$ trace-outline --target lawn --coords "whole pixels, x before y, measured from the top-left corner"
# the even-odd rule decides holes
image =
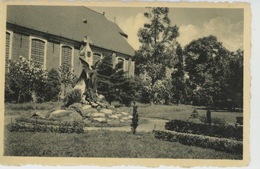
[[[169,142],[156,139],[153,133],[139,133],[135,136],[129,132],[99,130],[97,131],[90,131],[86,133],[78,134],[43,133],[18,133],[6,131],[5,133],[4,146],[5,144],[4,153],[5,156],[36,156],[59,157],[105,157],[128,158],[167,158],[198,159],[242,159],[242,155],[235,154],[231,154],[219,151],[192,146],[183,145],[177,142]]]
[[[183,120],[187,120],[190,116],[190,115],[194,108],[197,108],[198,111],[200,116],[202,116],[206,114],[206,110],[203,109],[203,107],[194,106],[190,105],[158,105],[142,104],[138,104],[138,112],[140,117],[156,118],[159,119],[172,120],[176,119]],[[58,107],[60,108],[63,103],[61,102],[48,102],[46,103],[34,103],[12,104],[5,104],[5,115],[13,118],[24,115],[28,117],[37,111],[51,111],[56,108]],[[226,122],[231,123],[235,123],[236,121],[236,116],[243,116],[243,112],[238,112],[218,111],[212,111],[212,118],[220,118],[225,120]],[[120,107],[121,111],[124,111],[132,113],[132,107]],[[7,120],[10,121],[10,119]]]
[[[197,109],[200,116],[206,115],[206,110],[201,107],[189,105],[155,105],[143,104],[139,104],[138,107],[138,112],[140,117],[145,117],[161,119],[170,120],[178,119],[179,120],[187,120],[190,116],[191,112],[196,108]],[[236,116],[241,116],[244,114],[241,112],[236,112],[220,111],[216,111],[212,110],[212,118],[218,118],[223,119],[228,123],[236,123]],[[120,109],[130,110],[129,109],[129,107],[124,107]]]

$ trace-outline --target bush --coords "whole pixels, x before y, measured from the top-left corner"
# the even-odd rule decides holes
[[[41,122],[39,122],[33,119],[30,120],[26,119],[21,119],[16,122],[17,123],[12,123],[7,126],[7,129],[11,132],[49,132],[68,133],[84,133],[83,124],[75,121],[72,123],[65,123],[53,124],[45,122],[45,124]]]
[[[184,133],[180,133],[173,131],[164,131],[156,130],[154,131],[155,135],[155,138],[164,140],[169,141],[175,142],[176,141],[181,143],[184,144],[192,146],[198,146],[206,148],[211,148],[217,150],[223,151],[236,154],[242,154],[243,152],[243,143],[242,141],[230,140],[230,139],[211,137],[193,134]]]
[[[60,88],[61,86],[59,74],[56,70],[52,69],[49,73],[41,67],[41,66],[22,59],[21,61],[17,62],[13,61],[9,61],[9,71],[5,75],[5,102],[19,102],[17,103],[29,102],[33,100],[38,102],[53,101],[58,101],[58,95],[61,89]]]
[[[79,89],[75,89],[71,91],[66,94],[64,100],[65,106],[68,107],[74,103],[80,103],[82,95],[81,97],[81,90]]]
[[[47,80],[48,78],[45,88],[45,101],[58,101],[59,95],[59,94],[61,91],[61,83],[59,73],[57,70],[53,69],[52,69],[48,72],[48,76]]]
[[[238,126],[228,125],[227,126],[221,125],[213,125],[209,126],[208,124],[200,123],[195,123],[178,120],[173,120],[168,122],[167,122],[165,126],[165,129],[173,131],[188,133],[198,134],[210,136],[219,137],[230,138],[238,140],[242,140],[243,138],[243,128],[242,126]]]

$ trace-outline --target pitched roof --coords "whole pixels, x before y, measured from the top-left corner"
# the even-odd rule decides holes
[[[85,35],[89,36],[94,46],[96,46],[110,50],[119,52],[130,56],[134,55],[134,51],[133,47],[129,45],[122,35],[126,34],[114,23],[108,20],[104,15],[94,11],[88,8],[80,6],[17,6],[9,5],[7,9],[7,22],[40,31],[45,32],[78,41],[82,40]],[[87,23],[83,23],[83,20],[87,20]]]

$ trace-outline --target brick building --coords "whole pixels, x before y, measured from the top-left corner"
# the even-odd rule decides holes
[[[81,42],[85,36],[88,36],[91,42],[89,46],[87,54],[91,57],[94,64],[100,57],[109,56],[113,57],[113,65],[119,62],[123,62],[123,68],[129,75],[134,76],[134,61],[132,61],[132,57],[134,54],[134,49],[128,44],[127,40],[128,36],[114,23],[108,20],[104,15],[85,7],[75,6],[17,6],[9,5],[7,8],[7,19],[6,42],[6,59],[17,60],[22,56],[35,62],[40,63],[45,69],[49,70],[52,68],[58,69],[62,64],[70,65],[78,76],[81,70],[81,64],[79,60],[79,51],[81,44]]]

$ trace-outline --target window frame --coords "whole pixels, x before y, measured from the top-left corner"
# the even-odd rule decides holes
[[[47,60],[46,62],[47,56],[47,42],[49,42],[45,39],[33,36],[29,36],[29,60],[30,62],[32,58],[31,57],[32,52],[31,54],[32,46],[32,40],[35,40],[33,39],[43,41],[45,43],[44,46],[44,59],[43,68],[46,69],[46,64]]]
[[[123,60],[123,70],[125,73],[126,70],[125,69],[126,65],[125,67],[126,60],[125,62],[126,59],[122,57],[119,57],[118,55],[116,64],[120,63],[119,62],[119,60]]]
[[[12,42],[13,42],[13,31],[10,31],[10,30],[6,30],[6,33],[9,33],[10,34],[10,40],[9,40],[9,55],[8,58],[9,60],[12,59]],[[6,47],[5,47],[5,50],[6,50]],[[6,52],[6,51],[5,51]],[[6,53],[5,53],[6,54]]]
[[[62,63],[62,49],[63,47],[67,47],[71,48],[72,51],[70,52],[72,53],[71,58],[71,66],[72,70],[74,65],[73,63],[74,59],[73,60],[74,56],[74,46],[69,45],[65,44],[60,44],[60,48],[59,63],[59,67],[61,67]]]

